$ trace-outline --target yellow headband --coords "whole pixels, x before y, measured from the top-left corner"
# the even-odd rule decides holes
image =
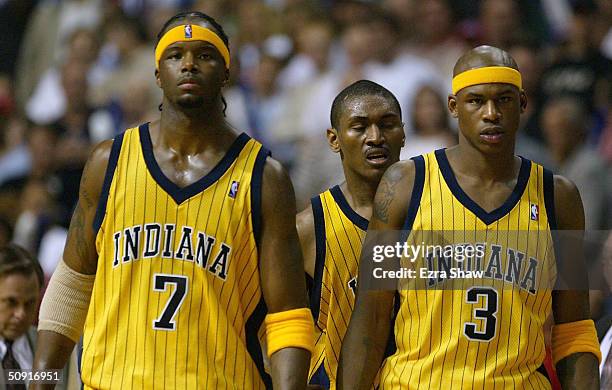
[[[226,68],[229,69],[230,63],[230,58],[229,51],[226,45],[220,37],[216,33],[211,30],[197,25],[188,24],[176,26],[165,33],[158,43],[155,50],[156,67],[159,67],[159,63],[163,52],[170,45],[176,42],[191,41],[196,41],[196,40],[208,42],[215,46],[218,49],[225,61]]]
[[[463,88],[479,84],[492,83],[504,83],[513,85],[522,90],[522,85],[521,74],[513,68],[500,66],[491,66],[468,70],[455,76],[452,81],[452,91],[454,95]]]

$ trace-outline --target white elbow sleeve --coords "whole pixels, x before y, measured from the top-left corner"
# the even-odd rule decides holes
[[[63,260],[61,260],[51,278],[41,304],[38,330],[46,330],[55,332],[63,335],[76,342],[82,334],[92,292],[95,276],[78,273],[66,265]]]

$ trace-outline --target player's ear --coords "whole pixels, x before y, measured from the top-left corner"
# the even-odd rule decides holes
[[[448,108],[450,113],[453,118],[457,118],[458,117],[457,106],[457,98],[454,94],[449,94],[448,97]]]
[[[222,87],[226,87],[229,82],[230,78],[230,72],[226,67],[224,75],[224,79],[222,83]]]
[[[405,145],[406,134],[405,131],[405,123],[403,122],[401,123],[402,133],[403,131],[402,138],[401,147],[404,147]]]
[[[520,91],[520,112],[521,114],[524,113],[527,107],[527,97],[525,92],[522,88]]]
[[[340,153],[340,147],[338,137],[338,133],[336,129],[334,128],[328,128],[326,132],[327,139],[331,150],[336,153]]]
[[[159,75],[160,74],[158,69],[155,70],[155,75],[156,83],[159,88],[161,88],[161,83]]]

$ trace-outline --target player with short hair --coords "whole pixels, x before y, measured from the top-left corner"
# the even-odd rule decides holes
[[[399,154],[405,138],[400,105],[394,95],[381,85],[368,80],[360,80],[350,85],[340,92],[334,100],[331,110],[331,127],[327,131],[327,137],[331,150],[340,155],[346,181],[312,198],[310,207],[299,214],[297,226],[304,257],[306,271],[312,282],[310,290],[310,303],[317,328],[315,351],[311,357],[310,383],[334,389],[336,385],[336,372],[340,350],[354,304],[359,256],[372,209],[374,194],[385,170],[399,159]]]
[[[175,15],[163,26],[155,51],[157,84],[163,91],[160,119],[125,131],[112,141],[103,142],[93,152],[83,174],[77,208],[74,213],[62,261],[51,280],[41,310],[35,369],[62,368],[74,344],[83,332],[82,378],[86,388],[173,388],[196,389],[229,388],[253,389],[268,388],[304,388],[313,341],[312,317],[308,308],[298,238],[295,226],[295,196],[287,174],[262,145],[245,134],[238,134],[224,119],[221,90],[228,83],[230,59],[227,35],[214,19],[197,11]],[[265,371],[260,340],[265,331],[272,376]]]
[[[456,280],[467,285],[463,289],[449,279],[434,275],[399,286],[400,306],[394,324],[396,351],[381,366],[394,299],[395,289],[360,288],[339,363],[338,386],[344,389],[369,389],[380,367],[380,389],[428,388],[443,389],[481,388],[524,388],[551,389],[541,367],[545,354],[543,325],[550,312],[554,314],[552,349],[558,375],[564,388],[598,389],[597,361],[599,350],[593,322],[589,318],[588,286],[581,290],[576,283],[563,290],[550,291],[556,275],[581,277],[585,275],[584,262],[576,248],[552,245],[556,229],[584,231],[584,215],[579,193],[573,183],[513,153],[520,116],[527,104],[516,62],[504,51],[490,46],[480,46],[465,53],[454,66],[453,89],[448,99],[449,110],[459,123],[459,145],[448,149],[442,149],[394,165],[387,170],[378,188],[368,234],[409,231],[408,241],[438,232],[459,233],[458,243],[465,245],[474,237],[485,237],[486,241],[479,244],[484,253],[462,261],[463,270],[482,271],[480,279]],[[415,259],[414,267],[424,264],[439,272],[455,259],[451,255],[435,253]],[[363,248],[360,263],[373,262],[368,248]],[[559,258],[565,249],[571,251],[570,261]],[[360,268],[360,287],[372,276],[361,274]]]

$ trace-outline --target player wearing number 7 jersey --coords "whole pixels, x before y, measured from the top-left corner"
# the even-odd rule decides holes
[[[394,323],[396,350],[381,366],[395,291],[360,288],[340,357],[338,383],[340,389],[369,389],[380,367],[380,389],[551,389],[541,367],[545,357],[543,325],[552,310],[556,324],[553,329],[553,359],[563,388],[598,389],[598,341],[589,314],[587,290],[579,291],[574,283],[566,291],[553,290],[547,280],[563,272],[575,276],[585,273],[583,260],[573,247],[575,257],[560,263],[553,245],[554,229],[583,231],[584,221],[581,200],[574,184],[534,163],[514,155],[515,138],[520,116],[527,104],[516,63],[505,51],[482,45],[460,57],[454,69],[453,90],[448,99],[449,112],[459,121],[459,145],[392,165],[382,178],[375,197],[373,216],[368,227],[366,243],[375,231],[410,230],[408,240],[418,244],[432,231],[453,231],[459,235],[453,243],[465,243],[476,237],[482,253],[460,263],[445,251],[417,261],[434,271],[442,271],[449,264],[483,272],[480,281],[465,280],[465,289],[447,279],[426,277],[400,289],[400,308]],[[360,263],[372,262],[372,253],[364,246]],[[360,267],[360,287],[370,275],[362,275]]]
[[[62,263],[54,275],[42,306],[35,369],[62,367],[79,336],[83,333],[82,378],[86,388],[221,389],[305,388],[314,329],[310,312],[306,307],[306,293],[299,242],[295,226],[295,199],[288,176],[263,146],[245,134],[238,134],[225,121],[221,88],[229,81],[229,43],[221,27],[209,16],[194,11],[172,17],[161,30],[156,50],[156,81],[164,93],[160,120],[138,126],[97,147],[87,164],[81,183],[78,205],[73,217]],[[265,333],[271,369],[265,372],[260,342]]]

